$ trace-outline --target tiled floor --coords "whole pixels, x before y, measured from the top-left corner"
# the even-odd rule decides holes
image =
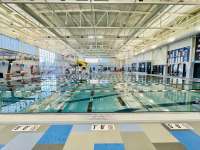
[[[16,125],[0,125],[0,149],[5,150],[67,150],[199,150],[200,136],[200,122],[192,122],[187,124],[190,128],[187,130],[181,130],[171,131],[166,128],[162,123],[132,123],[114,124],[116,129],[108,131],[91,131],[91,124],[50,124],[46,125],[41,124],[40,128],[34,132],[17,132],[11,131]]]

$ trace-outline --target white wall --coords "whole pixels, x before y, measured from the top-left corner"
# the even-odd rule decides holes
[[[173,50],[184,47],[190,46],[191,49],[192,47],[192,38],[190,37],[191,38],[187,38],[177,42],[173,43],[169,45],[169,50]]]
[[[192,76],[192,61],[191,57],[193,48],[193,38],[191,37],[189,37],[182,40],[178,41],[175,42],[162,47],[158,48],[154,50],[149,51],[145,53],[140,54],[136,56],[133,56],[132,61],[131,60],[130,64],[135,63],[143,62],[147,61],[151,61],[152,63],[152,65],[166,65],[167,63],[167,51],[169,51],[185,47],[190,47],[190,60],[187,64],[186,62],[186,72],[187,70],[186,76],[187,78],[191,78]],[[164,72],[165,72],[164,74],[168,73],[165,66]]]
[[[191,38],[187,38],[183,40],[172,43],[166,46],[161,47],[151,51],[149,51],[145,53],[140,54],[136,56],[133,56],[131,63],[139,62],[150,61],[152,62],[152,65],[165,65],[167,61],[167,51],[173,50],[184,47],[190,46],[190,50],[192,50],[192,38],[190,37]]]
[[[152,59],[152,51],[148,51],[150,52],[143,53],[133,57],[132,62],[133,63],[134,62],[138,62],[151,61]]]
[[[165,46],[160,48],[159,48],[152,51],[152,65],[165,65],[167,61],[167,48],[169,47]]]

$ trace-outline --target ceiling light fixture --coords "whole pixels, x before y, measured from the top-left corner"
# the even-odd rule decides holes
[[[200,26],[196,26],[195,30],[196,28],[196,31],[200,31]]]
[[[154,49],[158,46],[156,45],[154,45],[150,48]]]
[[[101,35],[96,37],[99,39],[101,39],[105,38]]]
[[[88,39],[94,39],[94,36],[88,36]]]
[[[142,52],[143,53],[147,50],[143,49]]]
[[[172,37],[168,39],[168,42],[174,42],[175,41],[175,37]]]

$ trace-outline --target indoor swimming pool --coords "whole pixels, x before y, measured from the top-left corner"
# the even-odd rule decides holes
[[[5,81],[0,84],[0,112],[3,113],[81,113],[104,112],[157,112],[161,111],[184,112],[191,112],[200,111],[200,95],[199,91],[200,87],[200,83],[177,79],[172,79],[146,75],[115,73],[105,73],[103,74],[94,74],[84,80],[71,81],[63,77],[56,77],[54,76],[38,78],[34,80],[16,81]]]

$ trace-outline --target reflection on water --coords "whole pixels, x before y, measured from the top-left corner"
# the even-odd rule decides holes
[[[27,113],[44,112],[49,113],[84,112],[132,112],[165,111],[200,111],[200,83],[173,78],[172,79],[159,77],[142,75],[131,75],[119,73],[106,74],[93,74],[90,79],[77,81],[71,81],[61,77],[59,78],[55,76],[43,77],[33,81],[31,80],[23,82],[24,83],[17,81],[1,83],[0,88],[0,113]]]

